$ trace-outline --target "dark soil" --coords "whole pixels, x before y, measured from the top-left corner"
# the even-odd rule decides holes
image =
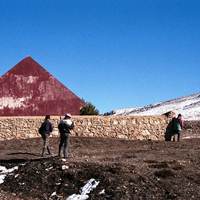
[[[47,155],[45,158],[41,157],[43,143],[42,138],[38,138],[22,140],[18,140],[0,141],[0,165],[9,169],[15,166],[19,166],[19,169],[6,176],[3,183],[0,186],[0,199],[25,199],[37,199],[41,200],[50,199],[58,199],[62,200],[75,193],[78,194],[80,189],[89,179],[94,178],[99,181],[99,185],[89,194],[89,199],[110,199],[122,200],[161,199],[178,199],[182,200],[195,199],[199,199],[200,195],[200,138],[183,139],[179,142],[153,141],[143,141],[116,139],[98,138],[70,137],[69,158],[65,159],[57,157],[59,138],[50,138],[50,144],[52,155]],[[187,128],[200,135],[199,128],[199,123],[193,124],[186,123]],[[182,139],[184,134],[189,133],[185,128],[182,134]]]

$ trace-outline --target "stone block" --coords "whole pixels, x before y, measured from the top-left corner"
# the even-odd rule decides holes
[[[127,124],[127,120],[122,120],[122,125],[126,125]]]
[[[103,125],[110,125],[110,121],[105,121],[104,120]]]
[[[136,124],[136,120],[134,118],[132,121],[132,124],[136,125],[134,124]]]
[[[116,136],[118,137],[116,138],[124,139],[128,139],[128,136],[126,135],[120,134]]]
[[[141,135],[145,136],[149,136],[150,134],[151,133],[147,130],[142,130],[141,133]]]
[[[113,121],[113,125],[115,125],[119,123],[117,122],[119,121],[115,120]]]

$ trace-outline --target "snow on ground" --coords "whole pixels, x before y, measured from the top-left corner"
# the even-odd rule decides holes
[[[91,192],[92,190],[96,188],[99,183],[99,181],[94,180],[96,179],[91,178],[91,179],[87,181],[87,183],[79,190],[81,190],[81,194],[74,194],[68,197],[66,200],[85,200],[89,198],[89,196],[87,194]]]
[[[200,93],[196,93],[198,94],[189,95],[184,97],[178,98],[172,100],[156,103],[143,107],[130,108],[113,110],[114,111],[109,112],[108,115],[135,115],[140,116],[157,115],[161,115],[170,111],[176,112],[177,116],[180,112],[182,115],[184,120],[200,120]]]
[[[14,171],[14,170],[18,170],[18,166],[17,166],[13,168],[7,169],[6,167],[2,166],[0,166],[0,184],[2,184],[3,183],[6,176],[7,175]]]
[[[96,181],[94,178],[90,178],[92,179],[88,180],[86,184],[81,188],[80,187],[81,194],[74,194],[68,197],[66,200],[85,200],[89,198],[88,194],[94,189],[98,186],[99,182],[100,181]],[[0,184],[2,184],[3,183],[5,178],[7,175],[11,175],[11,172],[15,171],[13,170],[18,170],[18,166],[12,167],[14,168],[7,169],[6,167],[2,166],[0,166]],[[45,169],[47,171],[51,170],[53,167],[52,165],[52,167]],[[51,195],[51,197],[56,195],[56,192],[53,192]],[[64,165],[63,165],[63,166],[67,167]],[[14,176],[17,177],[17,175]],[[24,184],[23,182],[22,184]]]

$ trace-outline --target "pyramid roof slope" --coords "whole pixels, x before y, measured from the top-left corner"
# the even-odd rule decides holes
[[[57,116],[63,116],[66,112],[70,112],[73,115],[79,115],[79,109],[85,105],[84,102],[59,81],[40,65],[34,60],[29,56],[26,57],[2,76],[0,78],[0,115],[5,116],[42,116],[47,114]]]

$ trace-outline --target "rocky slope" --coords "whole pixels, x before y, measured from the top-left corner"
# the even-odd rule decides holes
[[[186,96],[167,101],[165,101],[148,105],[144,107],[129,108],[121,109],[114,110],[103,115],[161,115],[165,113],[170,111],[174,111],[177,114],[181,113],[183,117],[184,120],[200,120],[200,93],[196,93],[196,94]]]

